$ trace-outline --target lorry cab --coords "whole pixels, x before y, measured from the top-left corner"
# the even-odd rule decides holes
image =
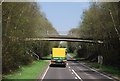
[[[66,49],[64,48],[52,48],[51,62],[51,65],[62,65],[66,67],[67,58],[66,57]]]

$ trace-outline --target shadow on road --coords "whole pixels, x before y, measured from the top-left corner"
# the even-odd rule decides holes
[[[51,67],[61,68],[65,68],[67,66],[63,65],[61,65],[53,64],[48,65]]]

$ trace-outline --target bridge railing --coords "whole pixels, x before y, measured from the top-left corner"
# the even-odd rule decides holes
[[[47,35],[49,36],[56,35],[69,36],[75,36],[76,37],[80,35],[78,34],[76,34],[72,32],[66,31],[58,31],[57,30],[58,34],[51,31],[47,31]]]

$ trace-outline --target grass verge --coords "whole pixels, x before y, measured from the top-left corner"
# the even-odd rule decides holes
[[[12,74],[7,75],[3,76],[7,79],[17,79],[15,80],[20,79],[37,79],[40,74],[41,72],[42,74],[42,72],[46,66],[49,62],[47,61],[37,60],[39,61],[33,61],[33,63],[29,65],[21,67],[19,70]]]
[[[112,74],[112,75],[120,77],[120,69],[116,67],[110,66],[102,65],[100,69],[99,66],[100,68],[100,64],[96,63],[89,63],[88,61],[87,65],[92,66],[90,67],[98,68],[102,71]]]
[[[75,57],[77,55],[73,53],[67,53],[69,54],[73,57]]]
[[[86,58],[82,58],[75,56],[77,55],[73,53],[69,53],[71,56],[77,60],[84,60]]]
[[[47,59],[51,59],[51,55],[46,56],[42,57],[43,58]]]

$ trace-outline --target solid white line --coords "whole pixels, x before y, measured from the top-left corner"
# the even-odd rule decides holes
[[[43,76],[42,77],[41,81],[43,80],[49,68],[49,64]]]
[[[82,78],[80,78],[78,74],[72,69],[73,72],[77,77],[79,79],[82,81],[83,81]]]
[[[110,77],[99,72],[89,67],[82,64],[80,65],[84,65],[82,66],[86,67],[92,70],[105,77],[109,79],[113,79],[112,80],[114,79]]]
[[[74,78],[77,79],[77,77]]]

